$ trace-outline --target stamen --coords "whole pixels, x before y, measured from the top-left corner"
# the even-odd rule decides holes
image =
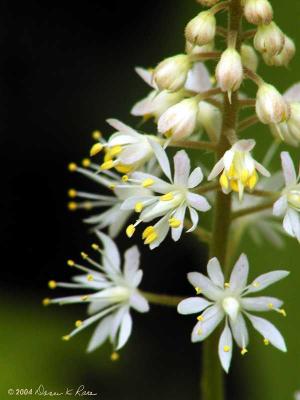
[[[78,207],[76,202],[69,202],[68,205],[68,209],[71,211],[75,211]]]
[[[80,254],[84,261],[85,260],[89,257],[88,256],[86,253],[82,252]]]
[[[44,298],[42,301],[43,306],[48,306],[50,304],[51,300],[48,298]]]
[[[97,154],[102,151],[103,147],[104,146],[100,143],[95,143],[90,150],[90,155],[91,157],[96,155]]]
[[[265,337],[263,341],[266,346],[268,346],[270,342],[269,342],[268,338],[267,340]]]
[[[91,161],[87,158],[86,158],[82,160],[82,166],[86,168],[87,168],[91,165]]]
[[[109,189],[113,190],[114,188],[115,190],[116,184],[110,184],[109,187]]]
[[[89,298],[89,296],[87,295],[83,295],[85,296],[81,296],[81,300],[83,301],[87,301]]]
[[[195,289],[197,295],[201,294],[202,291],[201,288],[197,287]]]
[[[62,337],[62,340],[65,341],[69,341],[70,339],[70,335],[66,335]]]
[[[114,147],[110,148],[110,156],[113,157],[121,153],[123,149],[121,145],[115,145],[117,146],[112,146]]]
[[[126,229],[126,235],[130,238],[132,237],[135,231],[135,228],[133,224],[130,224]]]
[[[226,288],[230,288],[230,283],[226,282],[225,284],[224,282],[224,287]]]
[[[69,189],[68,194],[69,197],[71,198],[75,198],[77,195],[77,191],[74,189]]]
[[[97,130],[93,132],[92,133],[92,137],[94,140],[98,140],[102,137],[102,133],[98,130]]]
[[[110,357],[111,359],[111,361],[115,361],[119,360],[120,357],[118,353],[117,352],[113,352]]]
[[[58,286],[57,285],[56,281],[52,280],[51,279],[48,283],[48,286],[50,289],[54,289]]]
[[[135,204],[135,212],[139,213],[143,210],[144,206],[142,202],[139,202]]]
[[[93,243],[91,246],[94,250],[100,250],[100,248],[98,244]]]
[[[67,262],[67,265],[71,267],[73,267],[75,264],[76,263],[72,260],[70,258]]]
[[[202,335],[203,331],[200,327],[197,332],[197,333],[199,336]]]
[[[165,194],[161,196],[160,197],[160,201],[169,201],[173,200],[174,196],[172,192],[170,192]]]
[[[198,321],[204,321],[204,317],[201,315],[200,314],[197,318]]]
[[[87,276],[87,280],[90,282],[94,280],[94,276],[90,274],[88,275]]]
[[[170,218],[168,222],[169,222],[170,227],[175,228],[176,228],[180,227],[181,223],[182,222],[178,219],[174,217]]]
[[[232,348],[228,345],[225,345],[223,348],[224,352],[229,352],[231,349]]]
[[[286,311],[283,309],[277,309],[279,310],[275,310],[284,317],[288,316],[287,315]]]
[[[157,234],[154,230],[154,232],[152,234],[148,235],[145,241],[144,242],[145,246],[146,245],[153,243],[156,240],[158,235]]]
[[[219,182],[222,188],[223,187],[224,189],[228,189],[229,184],[228,181],[228,180],[225,174],[223,173],[220,177]]]
[[[81,320],[77,320],[75,323],[75,327],[80,328],[78,327],[82,326],[83,322]]]
[[[122,182],[126,183],[129,179],[128,175],[123,175],[122,178]]]
[[[252,283],[252,286],[256,288],[259,287],[260,283],[259,285],[259,282],[255,281]]]
[[[154,184],[154,180],[150,178],[145,179],[142,183],[142,187],[147,188],[153,185]]]
[[[241,355],[244,356],[247,352],[248,354],[248,350],[245,348],[244,347],[241,351]]]
[[[72,164],[71,162],[68,166],[69,171],[72,172],[76,171],[77,169],[77,164],[72,162]]]
[[[145,239],[151,234],[155,231],[153,226],[149,226],[143,231],[142,238],[143,239]]]
[[[115,161],[111,160],[104,162],[100,167],[101,170],[107,170],[113,168],[115,165],[116,164]]]

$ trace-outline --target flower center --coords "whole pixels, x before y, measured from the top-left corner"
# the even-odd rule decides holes
[[[288,202],[290,206],[299,211],[300,209],[300,190],[291,190],[288,194],[287,199],[288,197]]]
[[[240,305],[237,299],[233,297],[229,296],[230,297],[225,297],[222,302],[222,306],[225,312],[230,318],[233,321],[235,321],[237,317],[240,307]]]

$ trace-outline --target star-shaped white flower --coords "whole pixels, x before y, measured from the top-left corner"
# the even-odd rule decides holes
[[[246,354],[249,340],[248,331],[244,317],[245,315],[252,325],[263,337],[266,345],[271,344],[282,351],[286,351],[285,341],[280,333],[274,325],[265,319],[253,315],[249,312],[258,312],[274,310],[285,316],[285,312],[281,307],[283,302],[277,298],[269,297],[248,297],[248,295],[262,290],[287,276],[290,272],[281,270],[271,272],[258,276],[251,284],[247,285],[249,268],[247,256],[242,254],[236,263],[232,271],[229,282],[225,283],[223,272],[217,258],[213,258],[208,262],[207,271],[209,278],[198,272],[192,272],[188,274],[188,280],[195,288],[197,293],[204,297],[194,297],[185,299],[178,304],[178,312],[182,314],[203,313],[197,317],[198,321],[193,330],[191,338],[192,342],[200,342],[207,338],[225,318],[225,327],[220,337],[218,349],[219,357],[224,370],[228,372],[232,356],[233,338],[241,350],[242,355]]]
[[[170,164],[167,155],[161,146],[155,142],[151,142],[156,156],[161,167],[169,182],[167,182],[153,175],[141,172],[136,172],[131,175],[130,182],[139,186],[150,187],[152,191],[159,195],[139,196],[134,196],[126,199],[121,207],[124,210],[134,210],[141,214],[135,224],[129,225],[126,232],[130,238],[134,233],[136,226],[142,222],[146,223],[158,218],[160,219],[153,225],[148,226],[143,233],[144,243],[150,245],[150,249],[157,248],[166,237],[171,228],[173,241],[178,241],[182,233],[186,211],[188,209],[191,217],[192,225],[189,232],[195,229],[198,223],[199,217],[197,211],[206,212],[211,208],[205,197],[192,192],[202,181],[203,175],[200,167],[195,168],[190,174],[190,161],[186,152],[182,150],[176,153],[174,160],[174,177],[172,178]]]
[[[92,245],[93,249],[98,252],[102,259],[100,262],[96,262],[83,252],[81,257],[91,266],[87,267],[78,264],[71,260],[68,261],[68,265],[83,271],[83,274],[74,276],[73,279],[74,283],[61,283],[53,281],[49,281],[49,287],[53,289],[57,287],[77,289],[82,294],[65,297],[44,300],[44,305],[55,303],[61,304],[88,303],[88,314],[91,316],[83,321],[79,320],[75,322],[76,329],[62,338],[67,341],[82,330],[94,323],[99,322],[90,341],[87,350],[90,352],[98,348],[108,337],[116,351],[125,345],[131,333],[132,327],[132,319],[130,313],[131,308],[142,313],[149,311],[149,306],[147,300],[141,295],[137,289],[142,279],[143,273],[139,268],[140,258],[140,254],[136,246],[133,246],[124,253],[124,267],[121,271],[121,260],[119,251],[114,242],[107,236],[100,232],[95,232],[102,243],[103,248],[95,244]]]
[[[134,196],[143,196],[152,194],[151,190],[143,187],[130,187],[130,185],[124,186],[122,179],[119,175],[111,171],[104,171],[99,175],[99,166],[88,159],[83,160],[84,167],[77,166],[74,162],[68,166],[71,171],[80,173],[100,185],[102,189],[100,193],[95,193],[70,189],[68,193],[72,200],[68,205],[69,209],[73,211],[79,209],[83,209],[89,211],[93,210],[104,209],[104,211],[98,211],[89,217],[84,219],[85,223],[92,225],[95,230],[101,230],[107,228],[110,237],[116,237],[124,226],[129,218],[134,212],[130,210],[126,211],[120,209],[121,205],[126,198]],[[112,195],[99,194],[103,191],[102,187],[110,190]]]
[[[256,143],[252,138],[248,140],[238,140],[231,148],[231,149],[225,152],[223,157],[218,161],[209,175],[208,180],[212,180],[222,172],[220,179],[220,184],[224,193],[230,193],[232,190],[238,192],[240,200],[242,199],[245,187],[251,190],[256,186],[258,179],[258,175],[256,171],[258,171],[264,176],[269,177],[270,173],[259,163],[253,158],[250,152],[254,147]]]
[[[276,216],[280,216],[284,215],[283,223],[283,227],[286,232],[291,236],[296,238],[300,243],[300,219],[299,215],[300,207],[300,191],[299,174],[297,177],[293,162],[288,152],[282,152],[281,155],[282,166],[285,182],[285,187],[282,192],[281,196],[275,203],[273,207],[273,214]]]

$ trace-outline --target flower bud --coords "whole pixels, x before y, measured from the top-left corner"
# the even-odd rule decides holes
[[[290,108],[288,103],[284,100],[283,96],[279,93],[275,87],[266,83],[262,83],[257,91],[256,100],[256,113],[261,122],[265,124],[275,124],[280,123],[288,119],[290,115]]]
[[[212,52],[214,49],[215,45],[214,41],[202,46],[194,45],[191,43],[187,41],[186,40],[185,52],[190,56],[198,56],[200,57],[202,53]]]
[[[229,92],[235,91],[239,88],[243,80],[243,68],[240,54],[233,48],[227,48],[222,54],[221,58],[216,68],[216,78],[218,83],[220,87],[223,92]]]
[[[288,65],[294,56],[296,51],[296,48],[293,40],[286,36],[285,37],[285,43],[283,49],[278,55],[272,56],[268,56],[268,54],[264,54],[263,57],[266,64],[272,66],[288,66]]]
[[[258,66],[258,62],[259,62],[257,54],[253,48],[252,46],[248,45],[242,44],[241,49],[241,57],[243,66],[254,72],[256,72]]]
[[[158,120],[158,131],[163,134],[167,137],[171,137],[175,140],[180,140],[185,138],[191,135],[194,131],[197,123],[198,105],[199,100],[195,96],[194,98],[186,99],[169,108]]]
[[[207,7],[211,7],[216,4],[219,0],[197,0],[197,2],[201,4],[203,6]]]
[[[167,58],[158,64],[154,71],[153,75],[153,79],[155,83],[160,90],[167,89],[165,90],[176,91],[183,87],[187,78],[188,73],[191,66],[191,63],[188,55],[180,54],[175,56]]]
[[[245,0],[244,3],[244,13],[246,20],[250,23],[257,25],[268,24],[272,21],[273,17],[273,10],[271,5],[268,0]]]
[[[279,138],[289,144],[298,147],[300,143],[300,103],[296,102],[292,102],[294,103],[290,103],[290,118],[285,122],[279,124],[275,124],[270,126],[272,132],[275,137]]]
[[[283,33],[277,25],[273,22],[269,23],[271,24],[266,25],[262,25],[258,26],[258,28],[254,38],[254,45],[255,49],[262,53],[266,53],[270,56],[274,56],[280,53],[283,49],[285,41],[285,37]]]
[[[206,132],[210,140],[215,142],[219,139],[221,131],[222,118],[220,110],[211,104],[205,101],[200,101],[199,105],[198,114],[198,122],[200,127],[202,126]]]
[[[215,35],[216,31],[216,19],[213,13],[209,9],[208,11],[204,11],[200,13],[188,23],[185,29],[185,36],[187,41],[195,45],[203,46],[209,43],[214,40]]]

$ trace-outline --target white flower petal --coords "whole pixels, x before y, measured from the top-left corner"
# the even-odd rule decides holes
[[[234,321],[230,319],[230,325],[234,339],[240,348],[246,348],[249,342],[249,336],[248,331],[245,320],[242,314],[238,313],[237,317]]]
[[[234,151],[232,146],[232,149],[229,150],[225,152],[223,158],[224,166],[226,170],[229,170],[232,164],[234,157],[235,153],[235,149]]]
[[[289,102],[300,102],[300,83],[297,83],[293,85],[283,94],[284,99]]]
[[[298,214],[297,211],[290,208],[289,207],[283,221],[283,227],[287,233],[294,237],[296,237],[299,242],[300,242],[300,219]]]
[[[149,85],[149,86],[154,88],[152,76],[153,75],[152,72],[147,69],[140,67],[135,67],[135,72],[141,77],[143,81]]]
[[[171,182],[172,181],[170,165],[168,158],[166,153],[159,143],[156,142],[151,139],[148,139],[152,147],[159,164],[160,165],[162,170]]]
[[[143,276],[143,272],[140,268],[139,270],[137,270],[133,277],[131,281],[131,286],[135,288],[137,288],[140,284]]]
[[[125,280],[126,280],[130,283],[139,267],[140,261],[140,253],[137,246],[132,246],[131,248],[127,249],[125,253],[124,254],[124,274]]]
[[[172,238],[174,241],[178,241],[180,238],[183,230],[184,224],[184,219],[186,211],[186,206],[184,203],[182,206],[178,207],[176,211],[172,216],[180,221],[181,221],[181,225],[179,227],[171,229],[172,234]]]
[[[202,181],[203,179],[203,175],[202,171],[200,167],[198,167],[193,170],[188,179],[188,187],[189,189],[197,187]]]
[[[137,116],[143,116],[147,114],[151,114],[152,110],[152,104],[150,96],[147,96],[147,97],[135,103],[130,112],[132,115]]]
[[[224,313],[221,308],[217,305],[213,305],[205,310],[202,315],[204,321],[199,321],[195,326],[192,332],[191,338],[192,342],[198,342],[202,341],[208,337],[212,333],[222,320],[224,317]]]
[[[174,184],[177,185],[187,187],[189,175],[190,173],[190,160],[187,154],[184,150],[181,150],[176,153],[174,157]]]
[[[198,212],[193,209],[194,208],[189,207],[189,209],[190,217],[192,222],[192,226],[191,228],[187,230],[187,233],[191,232],[195,230],[198,224],[199,218]]]
[[[224,161],[222,157],[215,165],[210,173],[208,177],[208,181],[212,180],[218,176],[222,171],[224,168]]]
[[[194,208],[199,211],[204,212],[208,211],[211,207],[205,197],[198,194],[189,192],[187,195],[187,200],[190,206]]]
[[[274,203],[273,208],[273,215],[277,216],[281,216],[282,215],[286,212],[288,204],[287,199],[286,195],[282,196]]]
[[[286,345],[284,339],[281,334],[275,326],[271,323],[265,319],[251,315],[247,313],[247,316],[256,330],[275,347],[284,352],[288,351],[287,350]]]
[[[188,276],[188,280],[195,288],[199,288],[205,297],[206,297],[211,300],[218,300],[222,297],[223,293],[223,290],[222,290],[218,287],[209,279],[204,275],[202,273],[196,272],[191,272],[186,276]]]
[[[139,134],[134,129],[127,125],[117,119],[110,118],[105,121],[111,126],[116,129],[116,131],[134,136],[139,137]]]
[[[149,248],[152,250],[158,247],[163,241],[166,237],[169,231],[170,227],[168,221],[170,217],[170,214],[166,214],[165,216],[154,225],[155,230],[157,233],[157,239],[150,244]]]
[[[296,173],[293,162],[289,153],[287,152],[281,152],[281,160],[284,177],[286,185],[287,186],[295,184],[297,180]]]
[[[249,270],[249,265],[247,257],[245,254],[241,254],[241,255],[234,266],[230,278],[230,289],[233,291],[242,291],[245,287],[247,283],[248,276]]]
[[[198,297],[192,297],[183,300],[179,303],[177,309],[178,313],[185,315],[190,314],[199,313],[201,312],[206,308],[212,304],[205,299]]]
[[[185,84],[185,89],[188,90],[198,93],[201,92],[208,90],[211,88],[211,81],[209,72],[204,64],[200,62],[198,62],[193,65],[193,68],[189,71],[187,76],[187,80]]]
[[[232,350],[233,344],[232,335],[227,323],[226,323],[223,331],[220,337],[218,348],[218,352],[220,361],[222,366],[226,373],[228,373],[232,357]]]
[[[251,285],[249,285],[244,294],[249,293],[254,293],[262,290],[276,282],[288,276],[289,275],[289,271],[281,270],[278,270],[263,274],[256,278]]]
[[[217,258],[215,257],[211,259],[210,259],[207,265],[207,271],[208,275],[211,280],[215,285],[221,287],[219,288],[224,288],[224,276],[219,262]]]
[[[99,231],[95,231],[96,234],[102,242],[104,246],[104,251],[103,262],[104,268],[108,271],[119,271],[121,262],[120,255],[117,247],[113,240],[110,237]]]
[[[96,328],[91,338],[87,348],[87,352],[91,352],[93,351],[104,343],[104,341],[108,338],[110,331],[113,318],[111,315],[100,321],[100,322]]]
[[[277,309],[281,307],[283,303],[281,300],[273,297],[263,296],[260,297],[244,298],[241,299],[241,304],[242,308],[248,311],[270,311],[274,308]]]
[[[122,322],[124,316],[128,311],[128,305],[120,307],[113,315],[113,320],[111,325],[110,338],[111,341],[114,345],[116,342],[116,337],[120,326]]]
[[[130,300],[130,306],[134,308],[137,311],[141,313],[143,313],[148,312],[150,308],[149,305],[148,301],[139,293],[136,291],[131,295]]]
[[[243,152],[250,152],[255,147],[256,143],[254,139],[243,139],[238,141],[232,146],[232,148],[233,150]]]
[[[117,350],[118,350],[124,346],[128,340],[130,336],[132,329],[132,320],[131,316],[129,312],[127,312],[124,316],[121,323],[120,328],[118,342],[116,349]]]
[[[147,179],[151,179],[154,183],[151,185],[150,189],[155,191],[155,192],[164,194],[169,192],[173,190],[173,185],[172,185],[157,177],[153,175],[147,173],[139,172],[135,171],[137,172],[132,173],[131,176],[134,179],[138,180],[142,182]]]
[[[254,160],[255,167],[262,175],[266,177],[270,177],[271,175],[269,171],[261,164],[258,162]]]

